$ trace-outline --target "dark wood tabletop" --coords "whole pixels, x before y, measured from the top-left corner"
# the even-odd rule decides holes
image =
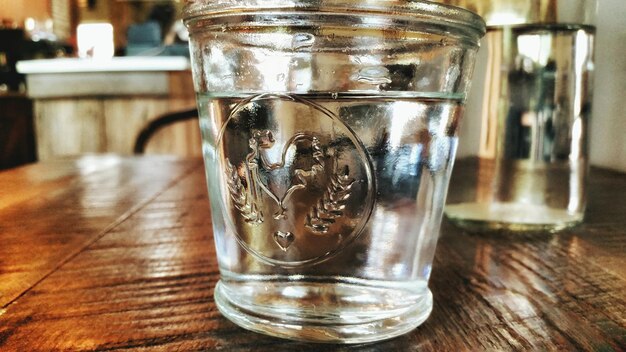
[[[335,351],[510,351],[544,350],[553,351],[618,351],[626,349],[626,174],[592,168],[586,224],[558,234],[520,235],[468,234],[444,221],[430,284],[435,300],[432,316],[412,333],[384,342],[359,346],[316,345],[286,341],[242,330],[221,316],[213,302],[213,289],[218,277],[202,160],[168,157],[144,157],[88,156],[79,158],[52,161],[0,172],[0,351],[111,350]],[[474,167],[472,161],[460,161],[454,171],[460,175]]]

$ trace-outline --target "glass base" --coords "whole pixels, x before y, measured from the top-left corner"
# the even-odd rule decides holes
[[[446,206],[445,213],[451,222],[460,227],[472,231],[499,231],[522,232],[555,232],[578,225],[583,221],[583,213],[571,213],[563,209],[556,209],[545,206],[513,203],[461,203]]]
[[[236,324],[248,330],[282,338],[308,342],[353,344],[373,342],[392,338],[409,332],[425,321],[430,314],[433,305],[432,294],[428,288],[421,289],[410,297],[405,296],[405,290],[388,287],[365,287],[359,284],[308,282],[247,282],[233,283],[220,280],[216,286],[214,296],[217,307],[224,316]]]

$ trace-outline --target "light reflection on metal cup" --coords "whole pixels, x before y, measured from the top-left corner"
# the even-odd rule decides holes
[[[588,127],[591,111],[593,84],[595,28],[592,21],[595,16],[596,0],[561,1],[557,0],[543,0],[525,9],[515,8],[520,17],[512,22],[506,22],[508,5],[515,5],[512,1],[491,0],[487,1],[469,1],[475,4],[482,4],[488,27],[486,38],[488,55],[488,66],[483,98],[481,141],[479,153],[482,177],[477,180],[475,192],[451,188],[453,192],[467,193],[468,197],[448,205],[446,213],[451,220],[461,226],[473,230],[557,231],[580,223],[583,219],[586,202],[585,182],[588,168]]]

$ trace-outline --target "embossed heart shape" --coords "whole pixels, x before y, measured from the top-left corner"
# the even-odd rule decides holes
[[[287,251],[290,245],[294,242],[295,238],[294,234],[290,232],[288,232],[276,231],[273,235],[274,240],[276,243],[283,251]]]

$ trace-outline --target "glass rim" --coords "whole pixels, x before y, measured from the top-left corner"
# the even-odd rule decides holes
[[[421,0],[250,0],[246,1],[228,0],[189,0],[182,13],[183,20],[189,28],[189,22],[199,18],[206,18],[229,15],[240,15],[248,13],[279,12],[295,11],[300,13],[313,12],[324,14],[367,15],[367,14],[394,17],[402,17],[426,23],[443,24],[462,29],[480,38],[486,33],[486,26],[482,17],[471,11],[455,6]]]

